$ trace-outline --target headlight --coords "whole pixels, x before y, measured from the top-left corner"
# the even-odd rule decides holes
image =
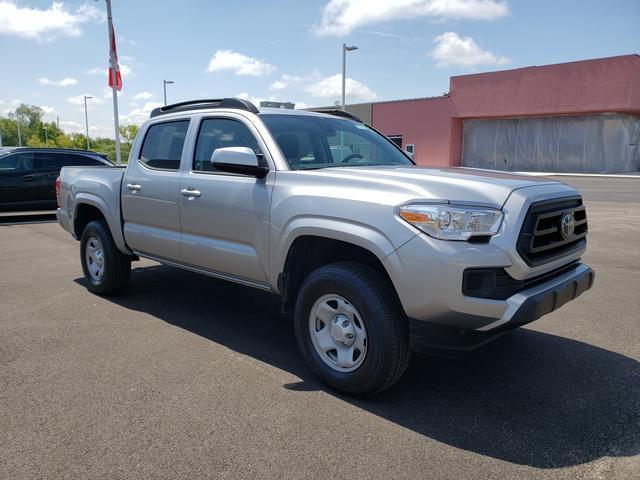
[[[503,217],[502,211],[489,208],[457,206],[446,204],[411,204],[400,207],[399,212],[400,217],[429,235],[439,239],[464,241],[476,236],[492,236],[498,233]]]

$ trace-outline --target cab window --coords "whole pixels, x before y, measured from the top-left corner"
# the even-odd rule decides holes
[[[152,125],[147,131],[140,154],[139,160],[148,167],[169,170],[178,170],[180,166],[180,162],[189,123],[188,119],[183,121],[177,121],[161,123]]]
[[[247,147],[253,150],[256,155],[260,153],[256,138],[244,124],[238,121],[230,119],[214,118],[210,118],[202,121],[199,131],[193,163],[193,170],[201,172],[217,171],[211,163],[211,156],[216,149],[226,147]]]

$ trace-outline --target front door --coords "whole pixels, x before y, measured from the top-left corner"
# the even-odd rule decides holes
[[[38,201],[39,189],[38,180],[34,173],[34,154],[29,152],[11,154],[0,158],[0,207],[4,210],[18,209],[22,210],[39,208]]]
[[[200,124],[193,157],[188,168],[183,168],[181,187],[180,211],[182,234],[182,257],[183,263],[236,279],[264,286],[268,285],[268,250],[270,201],[273,182],[273,170],[263,179],[217,171],[210,162],[213,151],[217,148],[239,146],[248,147],[258,154],[262,161],[268,162],[262,154],[265,150],[256,131],[239,116],[203,118]]]
[[[131,159],[122,183],[122,209],[124,221],[124,233],[128,246],[134,251],[161,259],[180,261],[180,220],[179,216],[180,188],[179,169],[189,124],[189,120],[175,120],[152,124],[147,128],[138,159]]]

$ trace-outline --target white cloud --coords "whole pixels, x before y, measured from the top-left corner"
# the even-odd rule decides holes
[[[151,112],[155,108],[163,106],[163,104],[159,102],[146,102],[143,107],[139,108],[135,108],[130,111],[128,115],[121,115],[119,118],[123,125],[130,124],[140,124],[148,119]]]
[[[247,56],[231,50],[218,50],[211,59],[207,68],[207,72],[226,71],[230,71],[238,75],[258,76],[269,75],[275,71],[276,67],[262,60]]]
[[[67,120],[60,120],[60,127],[67,133],[84,133],[84,125],[82,125],[78,122]]]
[[[85,70],[84,69],[83,74],[98,75],[102,74],[106,76],[108,76],[108,68],[104,68],[96,67],[91,69]]]
[[[336,74],[334,75],[309,84],[304,87],[304,90],[309,93],[314,97],[320,98],[337,99],[341,97],[342,87],[342,74]],[[377,99],[377,94],[368,87],[362,83],[347,77],[345,83],[345,87],[346,95],[352,99],[356,99],[366,101],[371,101]]]
[[[281,91],[293,86],[297,86],[306,81],[309,81],[312,77],[293,76],[287,74],[283,74],[280,79],[273,82],[270,86],[270,90],[275,91]]]
[[[53,2],[50,7],[43,9],[24,7],[20,7],[10,0],[0,0],[0,34],[11,35],[42,41],[49,41],[61,35],[70,36],[78,36],[82,34],[80,25],[88,21],[100,21],[105,17],[96,6],[89,4],[82,5],[74,11],[67,10],[62,2]]]
[[[235,95],[236,98],[245,99],[243,100],[248,100],[256,106],[258,107],[260,106],[260,102],[266,100],[273,100],[273,97],[268,98],[256,96],[253,96],[246,92],[242,92]]]
[[[506,16],[509,12],[506,1],[495,0],[346,0],[331,0],[323,7],[321,20],[319,24],[314,25],[312,29],[315,34],[321,36],[344,36],[363,26],[398,20],[413,19],[420,17],[426,17],[438,20],[452,19],[491,20]]]
[[[83,71],[83,74],[96,75],[103,75],[108,78],[108,68],[94,67],[94,68]],[[120,63],[119,65],[121,73],[123,77],[128,76],[133,74],[132,68],[127,65]]]
[[[55,112],[55,108],[45,105],[41,105],[40,107],[45,115],[53,114]]]
[[[446,32],[435,38],[435,46],[430,55],[437,60],[437,67],[457,66],[466,67],[482,66],[503,65],[509,63],[510,59],[504,56],[498,55],[483,49],[476,43],[472,37],[460,37],[456,32]]]
[[[118,44],[127,44],[127,43],[133,46],[137,46],[137,42],[128,38],[124,36],[119,36],[117,40]]]
[[[102,104],[103,100],[99,98],[94,95],[86,93],[86,94],[74,96],[67,99],[67,101],[73,105],[80,105],[84,106],[84,96],[93,97],[87,100],[87,105],[96,104]]]
[[[148,100],[154,97],[154,94],[151,93],[146,91],[144,91],[137,94],[132,98],[135,100]]]
[[[305,109],[310,107],[310,105],[304,102],[293,102],[295,105],[295,109]]]
[[[60,87],[71,86],[77,84],[78,81],[76,79],[68,77],[58,81],[51,80],[43,77],[38,79],[38,81],[41,85],[62,86]]]
[[[13,99],[11,102],[12,105],[14,106],[18,106],[25,102],[21,101],[23,100],[17,99]]]

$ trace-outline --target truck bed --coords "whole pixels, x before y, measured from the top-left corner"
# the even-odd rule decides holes
[[[63,227],[73,235],[77,236],[74,230],[74,221],[78,213],[76,208],[79,203],[95,206],[103,213],[118,247],[126,250],[120,219],[120,194],[122,181],[125,170],[124,166],[83,166],[79,167],[63,167],[60,174],[60,187],[58,217]]]

